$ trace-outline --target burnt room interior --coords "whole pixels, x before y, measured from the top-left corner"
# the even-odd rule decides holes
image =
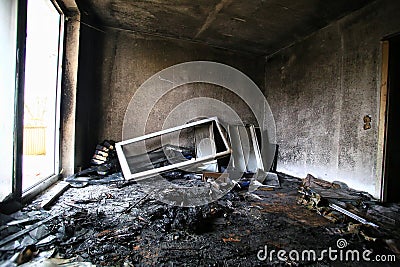
[[[393,0],[257,0],[253,1],[223,0],[187,1],[141,0],[2,0],[0,4],[0,80],[2,91],[1,157],[3,161],[0,179],[0,266],[340,266],[395,266],[400,259],[400,176],[398,126],[400,93],[400,2]]]

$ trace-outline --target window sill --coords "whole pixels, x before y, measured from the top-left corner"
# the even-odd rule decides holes
[[[52,185],[59,180],[60,176],[59,174],[55,174],[46,179],[34,186],[27,190],[23,192],[22,197],[22,203],[25,204],[31,202],[34,198]]]

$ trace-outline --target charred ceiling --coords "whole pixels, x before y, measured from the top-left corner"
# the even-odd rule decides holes
[[[81,8],[84,13],[90,16],[98,18],[102,26],[117,28],[143,33],[194,41],[234,50],[246,51],[258,54],[268,55],[303,38],[343,16],[364,6],[373,0],[338,0],[334,1],[314,0],[262,0],[252,1],[230,0],[206,0],[202,1],[182,0],[171,1],[167,0],[85,0],[80,3],[86,6]]]

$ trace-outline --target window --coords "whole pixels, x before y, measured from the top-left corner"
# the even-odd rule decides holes
[[[60,47],[61,39],[60,29],[61,15],[49,0],[36,0],[32,1],[28,1],[27,16],[27,27],[25,73],[24,108],[23,155],[23,168],[22,189],[26,190],[42,180],[55,174],[58,169],[58,124],[59,96],[58,92],[59,84],[59,62],[61,58]]]
[[[0,136],[2,165],[0,169],[0,202],[12,193],[13,197],[20,198],[23,191],[29,190],[59,172],[59,133],[61,69],[63,34],[63,16],[59,8],[55,6],[51,0],[1,0],[0,5],[0,86],[2,94],[0,106],[2,117]]]
[[[16,46],[17,5],[15,0],[2,0],[0,3],[0,54],[0,88],[1,92],[0,105],[1,122],[0,125],[0,157],[2,162],[0,170],[0,201],[12,193],[13,161],[13,150],[14,146],[13,142],[14,126],[14,113],[15,103],[14,99],[15,93]]]

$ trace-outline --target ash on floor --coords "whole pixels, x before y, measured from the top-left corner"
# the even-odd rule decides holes
[[[355,222],[343,221],[335,223],[298,203],[298,190],[302,183],[300,179],[280,174],[281,188],[261,188],[252,194],[234,189],[222,198],[207,205],[189,208],[170,206],[160,202],[142,186],[133,184],[120,188],[114,185],[94,185],[83,188],[69,188],[47,212],[36,208],[40,198],[9,218],[16,223],[5,223],[1,228],[2,239],[46,218],[50,218],[40,226],[1,246],[0,253],[4,266],[15,266],[15,262],[29,266],[43,266],[44,262],[66,266],[90,266],[94,265],[107,266],[256,266],[275,265],[354,266],[371,264],[340,257],[339,241],[346,246],[341,250],[360,250],[360,260],[363,251],[372,250],[369,258],[374,259],[375,255],[395,255],[394,248],[381,240],[389,240],[389,233],[381,232],[378,239],[367,239],[364,231],[352,231],[349,227],[359,225]],[[330,248],[336,251],[336,260],[321,252]],[[316,256],[303,257],[301,252],[314,250]],[[286,250],[286,255],[278,254],[278,250]],[[387,262],[388,266],[395,263]]]

